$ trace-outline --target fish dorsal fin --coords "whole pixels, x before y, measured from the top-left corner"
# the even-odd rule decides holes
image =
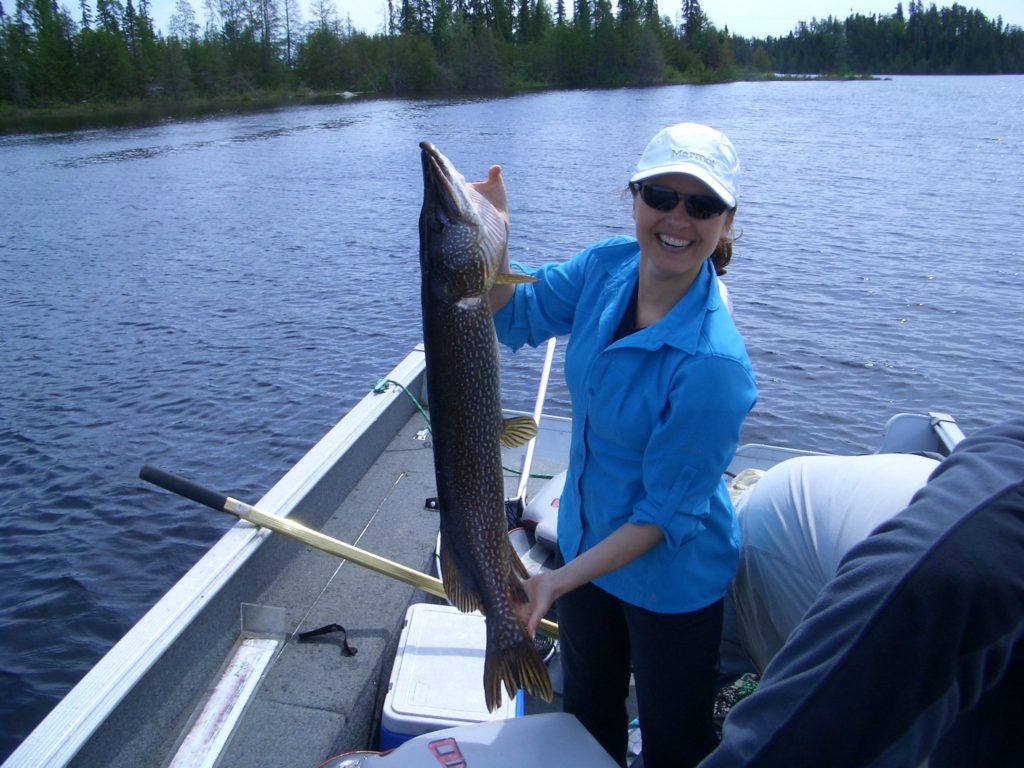
[[[514,448],[525,444],[537,436],[538,428],[532,417],[528,416],[521,416],[505,419],[501,440],[502,445],[507,448]]]
[[[519,273],[499,273],[495,279],[495,283],[500,284],[508,284],[512,285],[538,282],[539,278]]]

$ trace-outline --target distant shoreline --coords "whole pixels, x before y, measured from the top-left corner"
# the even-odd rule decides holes
[[[40,130],[67,130],[100,126],[158,123],[166,120],[200,118],[220,113],[255,112],[289,106],[339,103],[351,100],[361,94],[295,91],[291,92],[255,92],[239,96],[177,100],[163,100],[157,99],[114,102],[86,102],[38,107],[18,107],[0,106],[0,133],[30,132]]]
[[[334,104],[366,99],[451,98],[474,96],[501,98],[522,93],[561,89],[539,86],[534,88],[521,88],[505,93],[479,93],[457,92],[410,94],[397,95],[371,92],[331,91],[255,91],[236,96],[196,98],[180,100],[151,99],[114,102],[85,102],[34,107],[18,107],[0,104],[0,134],[73,130],[114,125],[136,125],[155,124],[169,120],[205,118],[220,113],[232,114],[263,111],[292,106]],[[645,87],[662,87],[672,85],[706,85],[733,82],[844,80],[881,80],[889,77],[866,74],[836,75],[803,75],[760,74],[733,79],[704,82],[667,82]]]

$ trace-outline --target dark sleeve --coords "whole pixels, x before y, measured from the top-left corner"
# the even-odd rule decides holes
[[[988,429],[962,442],[905,509],[849,551],[836,574],[766,670],[758,691],[738,704],[726,719],[721,745],[701,764],[702,768],[790,766],[914,766],[927,757],[964,715],[1001,687],[1022,646],[1024,631],[1024,418]],[[988,722],[988,739],[1020,745],[1018,715],[1007,712],[1000,722]]]

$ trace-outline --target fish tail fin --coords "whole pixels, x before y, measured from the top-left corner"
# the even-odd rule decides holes
[[[514,616],[504,622],[488,621],[487,626],[488,639],[484,670],[484,684],[485,700],[488,711],[492,712],[501,705],[503,686],[510,700],[515,697],[517,688],[521,688],[530,695],[550,702],[553,697],[553,690],[548,671],[530,637],[528,637],[521,624]]]
[[[473,577],[467,577],[451,553],[454,549],[449,546],[446,537],[442,531],[440,546],[440,554],[443,586],[450,602],[462,612],[472,612],[482,608],[482,601]]]

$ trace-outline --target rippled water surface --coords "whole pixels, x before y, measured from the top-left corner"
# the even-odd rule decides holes
[[[0,359],[4,394],[0,407],[0,579],[0,758],[5,754],[231,523],[202,508],[145,486],[136,477],[148,461],[254,502],[419,340],[417,221],[421,192],[418,141],[431,139],[470,177],[483,177],[489,163],[503,164],[511,201],[513,256],[530,264],[564,257],[598,238],[632,229],[624,182],[648,138],[662,126],[685,118],[710,123],[730,134],[744,161],[739,223],[742,233],[727,279],[759,379],[761,398],[745,428],[744,439],[835,451],[871,451],[888,416],[903,409],[952,412],[967,431],[1020,412],[1024,385],[1021,360],[1024,155],[1024,78],[898,78],[883,81],[774,83],[538,94],[498,100],[358,102],[132,128],[0,137]],[[522,352],[504,357],[508,405],[528,407],[541,354]],[[556,375],[551,398],[554,411],[567,413],[567,396]]]

